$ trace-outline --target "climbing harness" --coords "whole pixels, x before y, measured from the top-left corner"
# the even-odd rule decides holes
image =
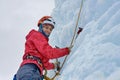
[[[76,38],[78,35],[77,33],[76,35],[78,24],[80,17],[83,5],[84,0],[81,1],[80,9],[78,15],[78,17],[76,23],[73,37],[70,44],[70,48],[72,46],[74,46],[74,41],[75,43]],[[56,71],[55,75],[51,78],[50,78],[46,76],[44,76],[44,79],[47,80],[55,80],[55,79],[59,74],[60,76],[60,72],[64,65],[67,59],[68,55],[64,58],[64,60],[59,70],[57,71]],[[56,61],[58,61],[57,58]],[[81,30],[82,32],[82,27]]]

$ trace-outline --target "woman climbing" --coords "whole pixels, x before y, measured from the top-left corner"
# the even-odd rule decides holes
[[[19,80],[43,80],[43,71],[44,69],[51,70],[49,69],[54,69],[58,66],[56,64],[52,63],[49,62],[50,59],[54,59],[57,58],[62,57],[69,54],[70,52],[71,47],[70,49],[70,47],[62,48],[52,48],[49,44],[48,42],[50,34],[54,28],[55,27],[55,23],[52,17],[50,16],[45,16],[41,18],[38,22],[38,30],[31,30],[26,37],[25,48],[24,54],[23,56],[23,60],[16,74],[16,79]]]

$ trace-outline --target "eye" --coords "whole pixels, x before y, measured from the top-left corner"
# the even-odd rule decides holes
[[[51,31],[54,29],[50,28],[50,32]]]

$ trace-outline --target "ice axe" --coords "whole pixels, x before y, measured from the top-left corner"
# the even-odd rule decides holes
[[[77,33],[76,38],[77,38],[79,34],[83,31],[83,28],[81,27],[79,27]]]

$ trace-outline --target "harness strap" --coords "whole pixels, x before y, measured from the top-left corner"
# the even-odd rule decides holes
[[[35,56],[29,55],[28,55],[23,59],[29,59],[37,61],[38,64],[43,67],[43,65],[41,59]]]
[[[41,59],[38,57],[30,55],[28,55],[23,59],[29,59],[37,61],[38,64],[42,67],[43,67],[44,71],[45,69],[44,79],[48,80],[49,80],[49,77],[45,76],[47,75],[47,71],[44,66]],[[46,79],[46,78],[47,78],[48,79]]]

